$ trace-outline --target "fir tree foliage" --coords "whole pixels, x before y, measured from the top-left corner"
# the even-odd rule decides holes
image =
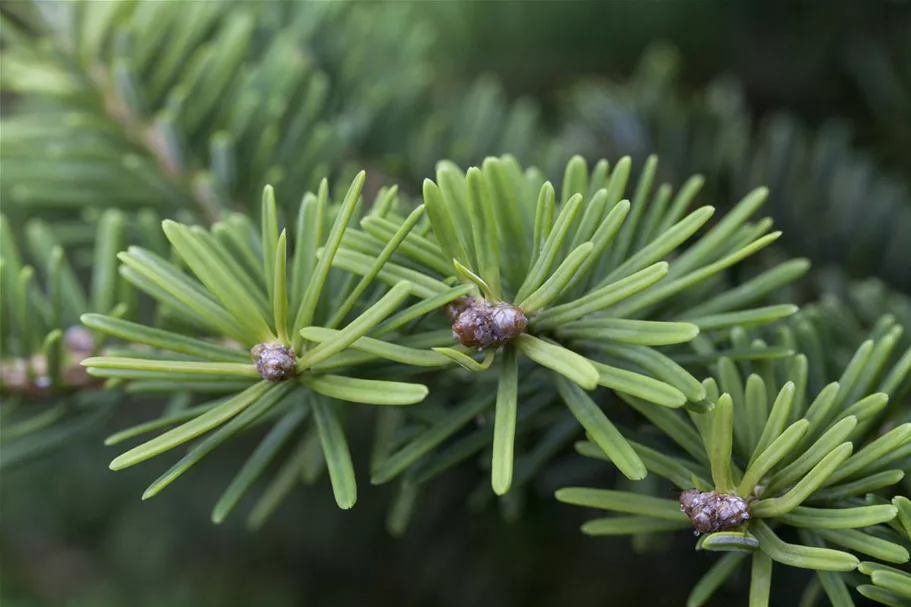
[[[227,210],[256,212],[256,198],[267,183],[297,192],[316,188],[321,178],[340,169],[343,155],[367,138],[379,115],[409,107],[425,88],[427,69],[425,57],[429,39],[425,26],[403,30],[400,24],[410,10],[403,4],[385,4],[358,11],[343,2],[291,3],[195,2],[187,5],[149,0],[134,2],[95,2],[87,1],[16,3],[0,14],[4,39],[2,87],[21,96],[15,113],[2,120],[4,177],[2,189],[6,213],[18,217],[40,208],[69,219],[85,208],[155,208],[170,214],[182,209],[213,222]],[[382,77],[360,77],[387,68]]]
[[[837,381],[827,382],[828,375],[805,355],[740,362],[721,356],[703,384],[714,406],[709,412],[684,415],[624,396],[652,424],[658,427],[675,445],[675,452],[648,443],[635,444],[650,470],[678,488],[735,496],[749,506],[749,518],[698,538],[696,549],[727,552],[695,586],[687,604],[694,606],[705,604],[716,590],[748,557],[751,561],[750,606],[768,605],[773,562],[815,570],[822,588],[834,605],[853,605],[848,591],[850,579],[838,574],[859,569],[868,574],[881,565],[862,565],[854,553],[897,565],[908,563],[911,545],[898,515],[906,509],[906,498],[884,499],[877,492],[895,490],[911,465],[911,422],[890,419],[889,401],[899,402],[911,376],[911,348],[896,357],[895,346],[902,329],[886,316],[857,350]],[[627,535],[691,529],[694,523],[677,500],[624,491],[568,487],[556,492],[559,501],[608,511],[616,515],[589,521],[581,529],[589,535]],[[779,333],[797,349],[802,339],[818,340],[819,334],[805,318],[793,321],[795,330],[785,327]],[[886,598],[906,581],[885,577],[892,590],[863,585],[863,595]],[[582,455],[611,460],[591,439],[575,444]],[[794,528],[800,543],[785,542],[788,527]],[[742,329],[733,331],[732,341],[749,339]],[[907,416],[907,407],[900,407],[898,417]]]
[[[702,409],[710,405],[699,381],[657,348],[693,340],[702,327],[713,332],[737,322],[767,323],[795,312],[794,306],[751,307],[764,293],[760,288],[725,302],[721,314],[705,315],[667,305],[666,300],[711,278],[776,239],[769,222],[747,223],[766,195],[761,190],[748,195],[730,216],[716,224],[681,253],[675,251],[709,222],[711,207],[686,213],[700,182],[692,179],[673,199],[669,185],[652,191],[656,159],[649,160],[636,185],[632,220],[625,222],[633,204],[623,198],[630,170],[629,159],[621,159],[610,173],[605,160],[589,171],[581,157],[568,162],[559,206],[553,186],[535,169],[523,170],[508,156],[462,173],[451,163],[441,162],[437,182],[425,182],[425,203],[405,215],[394,189],[384,190],[359,220],[360,230],[348,228],[360,200],[364,174],[358,175],[341,204],[330,204],[325,180],[318,193],[305,196],[297,217],[293,252],[289,252],[271,187],[264,191],[259,235],[239,213],[205,231],[166,220],[163,229],[176,254],[198,281],[166,259],[135,246],[120,254],[122,276],[151,297],[183,328],[239,346],[217,344],[100,315],[82,316],[87,327],[151,348],[84,360],[92,376],[134,381],[130,390],[238,392],[226,399],[166,417],[143,430],[185,423],[113,460],[114,469],[132,465],[220,427],[145,492],[154,495],[214,447],[280,406],[285,396],[328,412],[324,398],[380,404],[413,404],[428,393],[424,385],[374,380],[334,373],[383,359],[394,362],[382,376],[414,374],[413,367],[447,367],[495,376],[496,398],[446,399],[446,415],[399,447],[385,446],[386,458],[374,458],[373,483],[390,481],[470,421],[494,408],[490,480],[496,493],[505,495],[512,483],[521,386],[538,386],[540,414],[528,407],[530,425],[560,401],[633,480],[646,476],[644,463],[587,392],[602,386],[664,407]],[[528,318],[528,328],[481,353],[453,344],[452,332],[441,322],[440,308],[466,296],[496,304],[507,301]],[[353,505],[351,462],[338,419],[333,418],[333,435],[320,433],[339,505]],[[270,383],[261,366],[248,359],[260,344],[290,349],[294,370],[277,376],[304,385],[287,394],[286,381]],[[457,459],[433,466],[435,474],[472,453],[464,450]],[[652,196],[660,198],[647,214],[643,208]],[[411,294],[421,301],[399,310]],[[475,438],[473,452],[489,443]],[[331,229],[318,227],[335,217]],[[424,329],[415,324],[430,316]]]
[[[510,489],[514,468],[513,457],[518,412],[522,407],[516,386],[525,384],[546,369],[553,375],[556,392],[579,423],[622,462],[620,469],[631,478],[644,478],[647,469],[587,392],[602,386],[671,408],[705,406],[702,384],[656,347],[691,341],[701,329],[716,330],[735,322],[767,323],[794,313],[796,307],[756,308],[749,305],[763,295],[755,289],[719,308],[728,315],[698,315],[684,305],[676,308],[667,299],[694,288],[775,240],[779,233],[769,233],[770,221],[747,222],[766,196],[761,189],[747,195],[732,214],[695,239],[683,253],[677,250],[709,222],[714,210],[706,206],[688,212],[702,179],[693,177],[675,195],[669,185],[654,188],[657,159],[651,158],[642,170],[630,200],[624,199],[632,163],[624,157],[613,168],[603,159],[590,170],[582,157],[575,157],[565,166],[559,203],[554,186],[535,168],[523,170],[512,157],[490,158],[465,172],[447,160],[438,164],[436,180],[424,182],[424,196],[434,240],[408,236],[387,268],[389,282],[417,267],[442,283],[460,283],[473,287],[470,297],[494,304],[505,302],[521,310],[528,319],[528,328],[499,350],[488,347],[479,359],[468,346],[434,348],[472,372],[497,374],[497,398],[464,418],[463,424],[492,405],[495,410],[491,472],[494,491],[502,495]],[[348,233],[335,263],[344,270],[364,274],[399,220],[369,218],[362,222],[362,231]],[[408,444],[374,473],[374,482],[387,482],[443,438],[434,426]]]
[[[455,466],[475,462],[482,472],[467,504],[480,508],[495,497],[507,519],[519,515],[528,486],[574,444],[580,455],[609,462],[623,476],[613,489],[566,487],[557,500],[611,512],[581,528],[589,535],[632,535],[634,550],[659,546],[664,531],[703,529],[695,548],[725,553],[692,590],[689,605],[702,605],[750,559],[750,607],[769,605],[773,562],[814,571],[801,602],[810,606],[824,594],[837,607],[853,606],[854,592],[890,607],[911,601],[911,501],[911,336],[911,300],[888,286],[906,286],[911,267],[902,255],[911,223],[908,186],[857,149],[840,122],[809,132],[791,116],[777,115],[754,124],[739,87],[723,79],[690,96],[677,81],[677,58],[666,46],[654,49],[628,84],[583,84],[566,95],[556,136],[529,100],[510,101],[497,80],[483,77],[444,103],[428,88],[430,39],[425,22],[407,28],[408,3],[74,2],[13,3],[0,9],[0,86],[17,97],[0,121],[3,212],[0,222],[0,464],[6,469],[84,435],[121,405],[149,396],[163,397],[159,416],[109,435],[106,445],[130,445],[109,464],[116,471],[164,455],[176,460],[142,495],[149,499],[241,434],[260,438],[211,511],[220,523],[258,488],[247,524],[259,528],[296,487],[327,474],[339,508],[351,508],[358,498],[354,462],[368,450],[371,484],[398,483],[386,527],[401,535],[430,483]],[[811,262],[792,253],[882,278],[853,283],[840,273],[817,270],[803,282]],[[890,125],[903,98],[898,86],[885,96],[863,83]],[[376,185],[352,168],[378,166],[402,183]],[[348,440],[363,420],[374,425],[371,445]]]
[[[405,151],[400,158],[393,157],[389,163],[394,167],[407,167],[408,178],[421,179],[434,173],[436,161],[444,157],[459,166],[480,165],[485,158],[509,151],[521,164],[535,166],[549,174],[561,170],[571,155],[567,143],[549,131],[541,120],[541,109],[531,100],[524,97],[511,102],[499,81],[489,76],[482,76],[471,83],[464,95],[446,98],[434,106],[409,140]]]
[[[818,335],[819,346],[813,349],[813,358],[819,361],[821,376],[831,377],[848,363],[856,347],[871,335],[871,331],[877,330],[882,337],[882,331],[890,329],[896,332],[897,343],[895,351],[902,352],[911,346],[911,335],[895,328],[911,326],[911,298],[900,292],[891,290],[879,280],[849,281],[842,272],[830,271],[818,272],[816,279],[823,294],[819,301],[804,305],[798,315],[793,318],[793,322],[804,320],[803,326],[813,328]],[[905,387],[896,396],[908,397],[909,387]]]
[[[907,605],[911,598],[911,573],[875,561],[862,561],[857,569],[869,579],[868,583],[861,584],[857,588],[858,592],[864,596],[878,603],[892,607]],[[906,497],[899,496],[894,498],[892,502],[898,511],[897,517],[891,522],[890,526],[898,535],[904,539],[906,545],[911,543],[911,501]]]
[[[81,317],[86,326],[129,342],[131,348],[82,361],[91,376],[133,381],[132,391],[180,390],[229,394],[186,410],[168,411],[160,418],[112,437],[110,444],[150,431],[174,427],[118,456],[110,465],[115,471],[136,464],[213,431],[148,488],[143,497],[154,496],[208,453],[252,424],[272,423],[272,429],[216,507],[213,518],[221,520],[283,444],[309,417],[313,420],[339,507],[350,508],[357,498],[352,462],[341,423],[342,402],[408,406],[424,399],[428,389],[420,384],[363,378],[345,371],[383,357],[423,366],[439,364],[417,348],[370,339],[350,352],[345,351],[380,325],[386,333],[406,322],[420,303],[404,309],[397,318],[389,318],[413,292],[411,283],[403,279],[388,288],[374,283],[387,258],[419,220],[424,208],[415,208],[365,276],[357,281],[330,271],[347,225],[359,206],[365,173],[358,174],[340,204],[330,204],[326,180],[317,193],[304,196],[294,226],[293,247],[289,247],[287,231],[278,229],[278,212],[272,188],[264,189],[260,232],[256,233],[240,214],[205,229],[165,220],[162,228],[180,262],[192,272],[144,248],[132,247],[120,254],[122,276],[198,334],[217,338],[213,341],[155,328],[96,313]],[[280,369],[270,368],[269,356],[278,350]],[[290,459],[293,465],[308,463],[298,451]],[[253,519],[259,521],[263,510],[256,507]],[[454,299],[462,291],[446,288]],[[320,457],[309,449],[306,458]]]
[[[911,267],[905,254],[907,234],[911,233],[911,189],[902,175],[880,168],[873,157],[854,146],[852,129],[843,120],[831,119],[814,132],[808,129],[794,116],[779,111],[757,120],[750,114],[742,87],[730,78],[717,78],[701,89],[689,92],[681,82],[680,58],[674,49],[659,44],[646,53],[632,79],[622,83],[584,82],[565,95],[563,145],[587,156],[625,154],[641,160],[651,153],[660,156],[667,178],[681,179],[695,172],[706,176],[705,195],[708,202],[726,210],[733,194],[763,185],[771,190],[767,210],[784,232],[781,244],[793,255],[804,255],[816,262],[837,263],[856,276],[879,276],[897,288],[908,290]],[[893,113],[903,106],[897,99],[890,101]]]
[[[88,259],[71,261],[68,249],[47,223],[39,220],[30,220],[21,239],[5,216],[0,216],[0,392],[3,396],[0,466],[7,468],[44,453],[83,434],[104,418],[123,397],[120,392],[102,392],[102,382],[90,377],[79,364],[81,360],[110,346],[104,335],[86,330],[79,321],[80,315],[89,312],[100,312],[120,318],[136,314],[137,293],[117,274],[117,253],[127,238],[151,242],[148,238],[149,223],[155,224],[158,220],[153,213],[130,217],[117,210],[107,210],[98,217],[93,228],[94,249]],[[84,269],[83,263],[91,266],[91,278],[87,285],[79,278]]]

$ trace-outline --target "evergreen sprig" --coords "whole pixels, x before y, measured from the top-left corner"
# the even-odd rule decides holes
[[[321,457],[326,463],[338,506],[349,509],[357,500],[354,472],[341,421],[345,402],[408,406],[424,399],[428,389],[422,384],[358,377],[359,366],[384,358],[424,366],[446,364],[446,358],[434,359],[415,346],[366,337],[368,333],[390,332],[423,307],[419,302],[390,317],[417,290],[402,279],[389,288],[374,282],[388,257],[416,224],[424,208],[415,208],[361,281],[330,270],[346,228],[359,206],[365,173],[357,175],[341,204],[330,204],[326,180],[317,193],[304,196],[294,225],[292,246],[285,230],[279,231],[279,213],[271,187],[262,196],[261,233],[256,233],[242,216],[231,216],[207,230],[165,220],[163,230],[177,257],[177,264],[137,246],[120,254],[122,276],[137,288],[157,300],[184,329],[180,332],[159,329],[95,313],[81,317],[86,326],[134,344],[128,348],[82,361],[91,376],[133,381],[132,391],[175,391],[228,393],[223,397],[192,407],[166,410],[160,418],[109,437],[110,445],[152,431],[174,427],[120,455],[110,464],[114,470],[132,466],[210,432],[145,491],[144,499],[155,495],[213,450],[250,426],[267,423],[273,426],[214,509],[213,520],[222,521],[285,444],[311,417],[322,452],[313,449],[313,433],[306,434],[253,511],[250,522],[259,525],[289,490],[302,469],[319,469]],[[453,299],[465,291],[443,287]],[[375,202],[372,212],[383,206]]]
[[[464,172],[448,160],[438,164],[436,180],[424,182],[424,199],[433,234],[408,236],[379,277],[389,283],[407,276],[416,284],[428,278],[440,286],[458,283],[471,287],[470,301],[520,311],[528,326],[475,355],[475,344],[433,349],[482,377],[471,381],[495,384],[496,397],[464,403],[406,443],[373,471],[373,482],[385,483],[414,466],[403,482],[412,487],[491,445],[491,482],[496,494],[506,494],[513,482],[516,436],[522,420],[534,427],[535,415],[517,387],[537,385],[532,399],[547,417],[553,414],[550,401],[560,401],[601,446],[617,458],[621,471],[632,479],[646,476],[643,462],[587,392],[601,386],[670,408],[707,406],[702,384],[658,347],[691,341],[701,330],[716,331],[738,323],[765,324],[794,313],[796,306],[754,307],[775,285],[798,278],[808,267],[803,261],[772,270],[775,280],[760,281],[720,296],[719,305],[705,315],[689,302],[718,290],[717,275],[777,239],[769,221],[747,222],[766,196],[762,189],[745,196],[732,213],[680,250],[710,220],[714,209],[705,206],[686,214],[702,180],[691,178],[675,196],[669,185],[653,188],[657,161],[654,157],[644,166],[631,201],[623,199],[632,163],[625,157],[609,172],[607,161],[599,161],[590,172],[583,158],[575,157],[566,165],[559,204],[554,188],[536,168],[523,170],[512,157],[487,158],[481,167]],[[364,274],[402,218],[365,218],[359,231],[348,231],[334,263],[347,271]],[[435,456],[430,452],[476,417],[494,409],[493,431],[480,430]],[[559,426],[532,448],[547,448],[533,458],[538,467],[572,436]]]
[[[861,561],[840,547],[891,563],[906,563],[909,559],[907,538],[888,525],[899,515],[899,502],[891,504],[874,494],[896,486],[911,464],[911,423],[896,425],[878,434],[868,430],[882,420],[890,398],[911,372],[904,357],[893,365],[888,361],[895,344],[895,333],[888,330],[860,346],[837,382],[829,383],[817,392],[814,371],[806,355],[738,363],[722,356],[704,384],[708,399],[715,404],[709,412],[683,414],[620,395],[676,444],[679,454],[643,443],[636,446],[650,470],[681,489],[693,489],[705,499],[734,499],[749,511],[746,517],[724,519],[722,510],[690,508],[686,491],[680,501],[621,491],[566,487],[556,492],[559,501],[624,514],[587,522],[581,529],[590,535],[629,535],[701,526],[700,513],[719,523],[697,541],[697,549],[729,552],[696,584],[687,604],[703,605],[749,554],[752,562],[751,606],[768,605],[773,561],[790,566],[816,570],[822,587],[835,605],[851,605],[845,580],[836,573],[856,570]],[[576,444],[582,455],[610,460],[609,456],[591,440]],[[802,543],[792,544],[780,538],[794,528]]]

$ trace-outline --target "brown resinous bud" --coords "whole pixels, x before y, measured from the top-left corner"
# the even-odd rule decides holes
[[[526,315],[519,307],[505,302],[493,304],[484,299],[459,298],[446,306],[446,312],[452,323],[453,337],[463,346],[480,349],[492,346],[499,346],[509,342],[523,332],[528,322]]]
[[[475,300],[473,298],[466,296],[461,296],[445,305],[444,311],[451,323],[455,323],[455,322],[463,311],[470,307]]]
[[[294,350],[281,344],[272,344],[262,343],[253,347],[250,352],[257,370],[263,378],[273,382],[277,382],[293,378],[295,374],[295,366],[297,359]]]
[[[749,503],[742,498],[735,495],[725,494],[714,492],[701,492],[696,489],[690,489],[682,492],[680,496],[680,508],[689,518],[695,530],[695,534],[712,533],[731,529],[741,525],[750,519]]]

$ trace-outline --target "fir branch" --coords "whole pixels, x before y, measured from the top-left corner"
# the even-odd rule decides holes
[[[215,236],[225,224],[217,224],[209,231],[166,220],[162,228],[180,262],[192,272],[136,246],[121,256],[123,277],[170,309],[173,319],[201,329],[198,337],[96,314],[81,316],[86,326],[151,350],[133,349],[134,355],[119,357],[115,351],[82,360],[90,375],[138,382],[169,382],[173,389],[205,392],[204,382],[222,382],[228,395],[192,410],[195,415],[167,415],[110,438],[111,444],[146,431],[175,427],[113,459],[113,470],[131,466],[206,434],[211,433],[146,490],[144,500],[157,494],[221,444],[260,422],[274,421],[274,432],[283,437],[312,413],[339,507],[350,508],[357,497],[339,410],[342,401],[383,405],[412,405],[424,399],[428,389],[422,384],[359,377],[351,371],[385,357],[396,361],[416,350],[367,336],[413,295],[410,283],[400,280],[390,290],[373,282],[384,261],[357,285],[329,271],[348,222],[360,205],[364,174],[357,175],[340,206],[331,202],[325,181],[318,197],[305,197],[301,210],[332,224],[316,227],[317,242],[306,240],[313,226],[300,223],[291,241],[308,252],[302,256],[288,250],[287,232],[279,226],[272,189],[267,187],[261,203],[262,231],[236,243],[241,249],[228,249]],[[263,453],[276,454],[269,435],[214,511],[213,519],[220,521],[264,470]],[[413,220],[390,246],[390,255],[415,224]],[[288,284],[308,285],[304,292],[288,290]],[[263,513],[256,511],[252,523],[261,524]],[[348,349],[362,343],[354,357]],[[318,326],[324,322],[342,329]],[[287,310],[299,310],[293,319]]]
[[[683,488],[680,505],[698,531],[707,534],[697,542],[697,549],[760,552],[786,565],[817,570],[823,587],[833,601],[847,593],[841,578],[831,572],[855,570],[860,563],[853,555],[827,547],[832,544],[896,563],[908,562],[908,551],[891,528],[906,502],[900,497],[891,505],[872,495],[859,499],[862,493],[894,485],[900,474],[879,485],[851,487],[857,479],[888,469],[911,448],[910,425],[899,426],[881,436],[860,430],[853,412],[864,411],[864,427],[870,428],[874,420],[882,421],[886,394],[870,412],[859,404],[877,387],[874,381],[888,370],[888,359],[871,357],[869,343],[858,348],[854,360],[836,382],[811,402],[805,357],[783,358],[736,364],[722,357],[708,382],[714,406],[708,413],[689,413],[689,420],[679,415],[677,422],[696,432],[695,442],[669,432],[669,436],[695,459],[683,464],[687,470],[678,472],[656,462],[645,462],[649,469]],[[557,492],[557,500],[625,513],[618,503],[645,498],[637,494],[617,493],[616,499],[601,498],[582,502],[580,496],[614,493],[568,487]],[[610,517],[603,523],[587,523],[582,531],[591,534],[634,534],[652,529],[647,525],[613,525]],[[689,604],[704,604],[718,584],[714,569],[694,589]],[[804,546],[785,543],[774,529],[783,526],[798,527]],[[590,442],[579,446],[580,453],[606,460],[611,457]],[[863,585],[861,592],[870,597],[887,596],[891,590]],[[709,462],[713,483],[696,482],[702,471],[700,460]],[[753,563],[753,588],[765,587],[763,570]],[[644,414],[655,405],[642,402],[637,408]],[[898,363],[903,382],[910,372]],[[731,575],[734,567],[724,568],[723,576]],[[759,604],[769,604],[767,592]],[[694,481],[686,481],[687,472]]]
[[[669,216],[657,216],[650,224],[665,227],[649,237],[638,234],[641,224],[623,222],[630,211],[630,202],[622,199],[630,171],[628,159],[622,159],[609,174],[604,160],[590,172],[583,158],[575,157],[566,166],[561,204],[556,205],[554,188],[548,183],[541,185],[511,157],[485,159],[482,166],[463,172],[448,162],[439,162],[436,181],[424,181],[424,200],[434,239],[424,239],[423,246],[401,247],[391,259],[395,268],[415,267],[444,284],[460,282],[475,289],[474,294],[446,307],[453,330],[463,349],[435,348],[470,371],[502,377],[496,358],[520,355],[519,384],[539,374],[542,367],[554,372],[560,395],[582,426],[609,451],[626,454],[624,470],[638,479],[645,474],[637,455],[597,405],[571,385],[590,391],[599,385],[669,407],[700,407],[705,395],[700,383],[680,366],[650,346],[688,342],[700,332],[696,324],[666,321],[679,316],[681,293],[752,254],[776,237],[749,230],[745,221],[765,197],[761,190],[744,199],[735,212],[680,254],[676,250],[708,221],[713,209],[701,209],[683,217],[695,189],[682,193]],[[375,221],[364,219],[361,232],[345,237],[338,260],[375,251],[380,243],[371,241]],[[502,493],[510,486],[508,455],[496,450],[495,483]],[[636,190],[636,205],[647,205],[656,160],[651,160]],[[724,308],[746,310],[767,293],[757,290]],[[760,324],[794,312],[796,307],[754,318]],[[499,428],[492,434],[508,444],[517,431]],[[340,268],[365,274],[366,266],[342,262]],[[405,274],[379,274],[377,278],[390,284]],[[748,230],[749,238],[731,242],[730,235]],[[471,354],[471,349],[486,349],[483,362]],[[681,261],[675,280],[663,281]],[[385,482],[394,477],[385,473],[374,481]],[[511,426],[512,415],[499,417]],[[614,346],[616,341],[634,344]]]

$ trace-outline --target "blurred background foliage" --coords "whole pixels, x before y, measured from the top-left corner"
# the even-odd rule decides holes
[[[799,302],[836,297],[857,311],[858,325],[869,327],[875,318],[863,293],[911,293],[911,3],[896,0],[803,2],[651,2],[351,3],[340,18],[323,20],[310,50],[332,85],[319,118],[337,140],[326,160],[340,176],[361,165],[414,195],[438,158],[450,157],[463,166],[501,152],[552,170],[575,152],[592,158],[631,155],[637,167],[649,153],[658,153],[665,180],[702,172],[708,181],[699,203],[729,205],[756,184],[772,186],[768,209],[785,233],[780,245],[790,254],[810,256],[818,271],[796,286]],[[585,514],[556,505],[551,496],[560,485],[615,482],[603,468],[565,452],[540,473],[526,499],[524,516],[507,524],[492,505],[477,513],[465,506],[476,476],[470,471],[448,475],[425,492],[405,536],[393,540],[384,525],[392,492],[386,487],[366,489],[355,510],[336,510],[327,480],[293,493],[263,530],[251,535],[238,520],[212,526],[208,510],[258,437],[240,439],[250,444],[215,455],[163,499],[139,502],[149,474],[143,466],[111,476],[102,437],[143,417],[155,403],[134,401],[128,411],[121,408],[89,437],[58,454],[3,473],[0,500],[0,597],[5,605],[393,605],[462,606],[683,604],[693,582],[713,561],[679,536],[669,553],[631,555],[624,539],[588,538],[576,531]],[[796,605],[806,574],[777,569],[773,605]],[[28,23],[31,4],[9,0],[0,7],[13,23]],[[0,164],[4,212],[16,177],[6,156]],[[272,6],[261,13],[265,29],[281,27],[283,10]],[[732,605],[737,593],[721,590],[712,605]],[[4,114],[28,97],[3,96]],[[370,440],[366,421],[348,440]],[[253,4],[238,2],[227,11],[253,10]]]

